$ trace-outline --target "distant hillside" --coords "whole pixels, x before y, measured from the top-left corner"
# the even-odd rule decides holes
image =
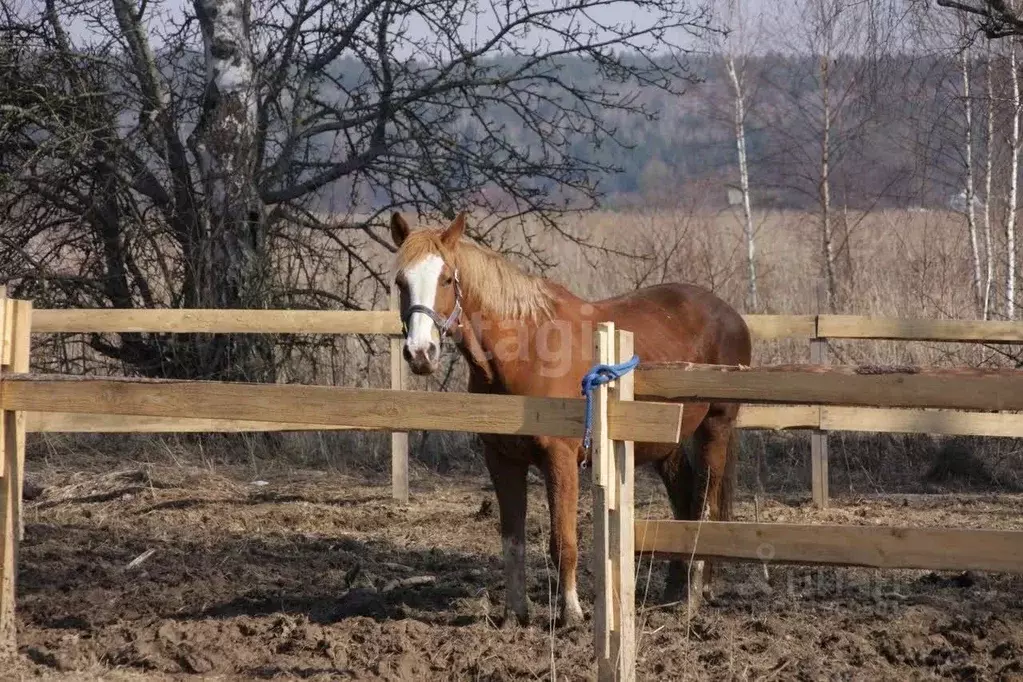
[[[961,189],[964,172],[960,65],[951,57],[889,57],[882,61],[843,59],[831,65],[831,193],[836,205],[858,210],[879,207],[946,207]],[[694,81],[679,98],[635,85],[608,84],[623,96],[635,96],[657,114],[654,121],[617,111],[606,112],[603,120],[625,146],[603,138],[598,145],[581,135],[571,142],[572,153],[581,159],[615,167],[616,171],[599,178],[606,208],[651,205],[666,207],[697,203],[709,209],[727,207],[728,185],[738,183],[731,87],[720,56],[696,56],[688,61]],[[747,136],[751,179],[757,206],[803,210],[813,207],[818,195],[823,121],[819,63],[813,58],[776,54],[750,59],[746,67],[747,103]],[[201,55],[179,54],[163,67],[172,77],[190,118],[201,82]],[[537,141],[510,109],[494,106],[485,113],[505,129],[504,135],[523,150]],[[332,66],[339,88],[322,96],[345,101],[342,92],[365,76],[361,63],[343,59]],[[559,64],[563,80],[580,85],[600,84],[594,67],[580,59],[566,58]],[[327,188],[315,211],[343,209],[350,197],[342,179],[335,188]],[[468,113],[445,135],[470,139],[473,124]],[[984,125],[980,103],[975,103],[975,139],[982,141]],[[974,78],[978,90],[984,81],[982,65],[976,64]],[[125,110],[121,117],[128,126],[138,115]],[[327,153],[336,146],[324,135],[321,147]],[[503,67],[513,67],[512,57],[492,61]],[[374,202],[372,194],[361,201]]]

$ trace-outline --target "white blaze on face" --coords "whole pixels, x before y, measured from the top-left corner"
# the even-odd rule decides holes
[[[439,256],[431,255],[406,269],[405,276],[411,305],[422,305],[434,310],[437,289],[444,262]],[[424,313],[414,312],[408,321],[407,348],[413,353],[420,351],[427,352],[432,344],[439,344],[439,333],[432,319]]]

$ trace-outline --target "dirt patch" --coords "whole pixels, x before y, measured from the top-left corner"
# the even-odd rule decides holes
[[[549,626],[556,574],[544,555],[548,527],[542,483],[530,484],[529,587],[534,624],[527,628],[499,629],[503,592],[496,505],[485,476],[419,480],[407,508],[391,503],[387,485],[320,472],[291,473],[254,480],[239,471],[147,466],[112,472],[77,473],[34,467],[35,496],[26,506],[26,539],[21,549],[19,580],[20,659],[15,674],[50,679],[300,679],[429,680],[595,679],[590,624],[552,633]],[[774,566],[766,580],[759,565],[727,564],[715,600],[696,614],[659,603],[664,565],[639,562],[639,679],[1023,680],[1023,580],[1015,576]],[[836,500],[835,508],[819,513],[800,503],[768,502],[760,513],[768,521],[1023,528],[1023,497],[985,496],[905,496]],[[667,519],[666,497],[650,476],[640,472],[637,516]],[[591,612],[592,578],[587,567],[590,530],[589,496],[581,498],[581,596]],[[752,519],[752,504],[738,504],[739,519]]]

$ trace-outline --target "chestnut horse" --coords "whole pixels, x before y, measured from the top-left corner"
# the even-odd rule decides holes
[[[462,238],[466,219],[463,212],[445,230],[413,230],[399,213],[394,213],[389,226],[397,249],[395,282],[399,290],[405,333],[403,357],[416,375],[428,375],[438,370],[442,337],[450,335],[469,364],[469,392],[579,398],[582,378],[594,364],[593,335],[598,322],[613,321],[617,328],[633,332],[635,351],[643,362],[679,361],[733,365],[751,363],[751,337],[742,316],[714,294],[697,286],[670,284],[648,287],[614,298],[589,303],[552,281],[525,273],[499,254]],[[559,616],[563,626],[580,622],[583,616],[576,589],[579,466],[589,459],[579,438],[482,435],[486,462],[498,499],[506,581],[505,622],[529,622],[525,567],[525,533],[528,467],[537,466],[545,477],[551,524],[549,553],[559,569]],[[676,519],[729,520],[738,440],[734,433],[738,404],[686,404],[682,425],[683,445],[635,443],[635,464],[652,463],[661,475]],[[689,599],[694,604],[710,590],[710,566],[697,566],[691,582],[683,561],[669,563],[665,600]]]

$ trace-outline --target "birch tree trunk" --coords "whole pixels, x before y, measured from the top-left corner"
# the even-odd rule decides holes
[[[820,59],[820,70],[822,94],[822,108],[821,167],[819,197],[821,212],[822,240],[822,253],[828,312],[837,313],[837,293],[831,209],[830,176],[830,159],[832,114],[830,104],[830,31],[825,52]]]
[[[966,213],[973,264],[973,287],[977,314],[983,314],[983,295],[981,273],[981,258],[979,250],[978,235],[975,206],[975,175],[973,157],[973,113],[970,69],[971,65],[970,52],[967,47],[961,54],[961,61],[963,88],[965,129],[965,154],[966,176],[965,198],[967,203]]]
[[[750,189],[745,131],[745,101],[742,82],[735,65],[734,55],[728,54],[725,59],[727,71],[733,88],[734,100],[734,121],[737,149],[740,185],[743,207],[744,228],[746,241],[748,281],[748,305],[751,313],[759,309],[755,260],[755,237],[751,204]]]
[[[198,274],[198,306],[214,308],[267,308],[269,277],[265,210],[256,185],[258,134],[257,86],[249,30],[250,0],[195,0],[194,5],[202,33],[205,52],[206,85],[199,120],[189,140],[201,176],[208,232],[203,248],[197,251],[198,262],[192,264]],[[271,358],[269,348],[260,338],[234,339],[228,348],[216,343],[212,350],[223,358],[209,358],[213,364],[229,363],[236,378],[253,381],[269,379]]]
[[[987,100],[986,123],[985,193],[984,206],[984,233],[986,264],[985,280],[984,284],[982,317],[986,320],[990,317],[991,305],[991,295],[994,277],[994,262],[992,244],[991,213],[993,162],[994,122],[994,102],[993,71],[991,53],[991,45],[989,40],[986,68],[986,92]]]
[[[1008,41],[1010,77],[1012,93],[1011,156],[1008,170],[1009,174],[1009,182],[1008,203],[1005,222],[1006,254],[1005,299],[1005,315],[1007,319],[1015,319],[1015,285],[1016,273],[1015,232],[1018,198],[1018,178],[1019,172],[1021,111],[1020,106],[1020,87],[1017,66],[1016,47],[1014,41]]]

